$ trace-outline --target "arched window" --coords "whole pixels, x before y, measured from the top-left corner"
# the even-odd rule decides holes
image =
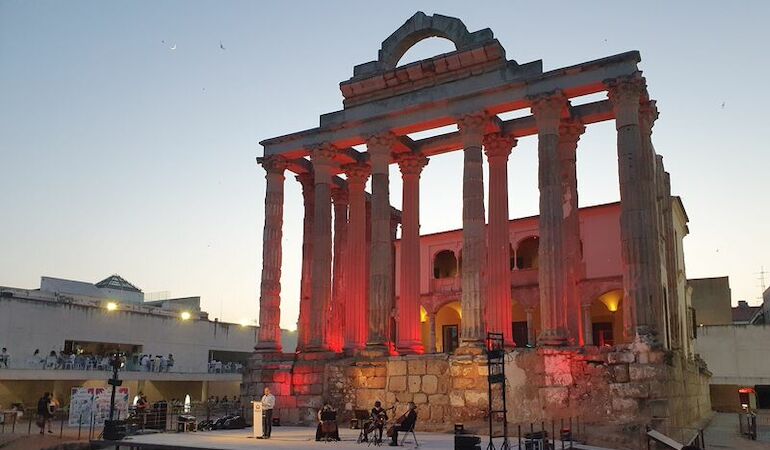
[[[438,279],[456,277],[458,272],[457,260],[454,254],[451,250],[442,250],[435,255],[433,265],[434,278]]]
[[[538,269],[538,259],[539,239],[536,235],[525,239],[520,242],[516,254],[517,267],[520,269]]]

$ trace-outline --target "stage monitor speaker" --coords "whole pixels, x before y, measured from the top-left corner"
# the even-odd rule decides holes
[[[117,441],[123,439],[126,435],[126,424],[124,420],[105,420],[104,427],[103,436],[105,440]]]
[[[455,435],[455,450],[475,450],[480,449],[481,438],[479,436],[471,435]]]

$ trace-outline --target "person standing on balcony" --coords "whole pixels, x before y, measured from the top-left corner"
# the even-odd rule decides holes
[[[4,346],[0,352],[0,363],[4,368],[8,368],[9,365],[10,355],[5,347]]]

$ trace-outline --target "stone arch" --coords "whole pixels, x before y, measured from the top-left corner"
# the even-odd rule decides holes
[[[519,241],[517,245],[516,254],[516,267],[523,270],[530,269],[537,269],[539,265],[538,253],[539,249],[539,237],[534,235],[533,236],[529,236]]]
[[[458,264],[456,256],[452,250],[445,249],[436,253],[433,258],[433,272],[435,280],[436,279],[456,277],[458,272]]]
[[[480,43],[493,40],[493,33],[489,28],[470,33],[464,23],[456,18],[436,14],[429,16],[420,11],[416,13],[386,39],[382,43],[378,56],[378,62],[381,70],[390,70],[395,68],[402,57],[411,47],[422,40],[432,37],[439,37],[444,38],[452,42],[457,50],[463,50]]]

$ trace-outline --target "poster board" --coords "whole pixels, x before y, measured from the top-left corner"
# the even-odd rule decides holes
[[[72,387],[71,392],[70,403],[69,426],[90,425],[93,419],[94,425],[102,426],[104,421],[109,419],[110,405],[112,386],[107,387]],[[115,418],[124,418],[128,416],[129,396],[129,391],[127,387],[118,387],[116,390],[115,403]]]
[[[111,393],[113,387],[99,387],[95,388],[93,405],[94,421],[95,425],[103,425],[105,420],[109,419]],[[119,387],[116,389],[114,419],[122,419],[126,418],[128,414],[129,396],[129,392],[127,387]]]
[[[262,438],[263,434],[262,409],[261,401],[252,401],[253,409],[253,438]]]
[[[94,388],[74,387],[71,390],[69,413],[68,426],[74,427],[80,425],[90,425],[91,421],[93,404]]]

